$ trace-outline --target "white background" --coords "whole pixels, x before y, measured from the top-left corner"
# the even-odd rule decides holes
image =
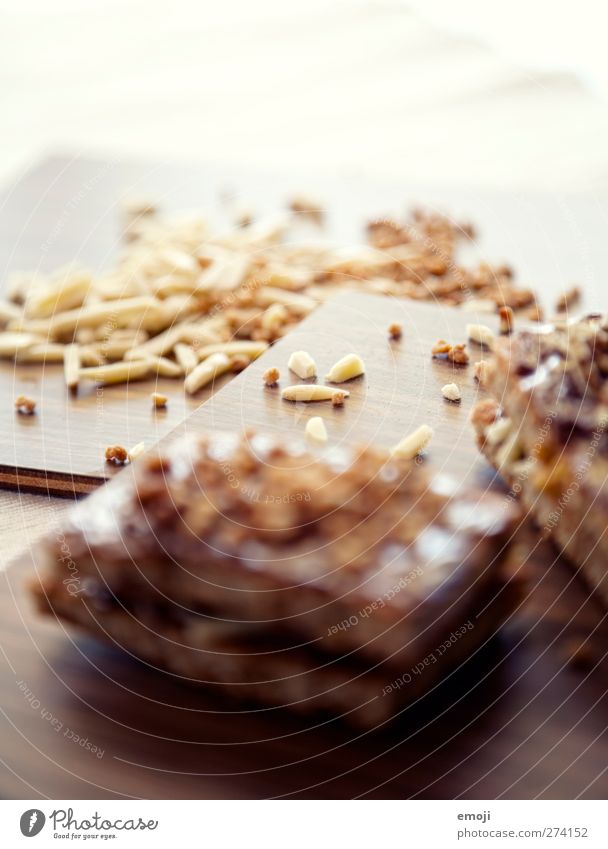
[[[0,179],[5,179],[46,151],[115,153],[140,157],[238,163],[258,167],[375,174],[407,181],[600,193],[608,186],[608,119],[605,104],[608,76],[605,54],[606,13],[600,0],[583,0],[574,4],[513,0],[508,3],[438,0],[222,0],[174,0],[160,3],[153,0],[0,0],[0,94],[1,98]]]

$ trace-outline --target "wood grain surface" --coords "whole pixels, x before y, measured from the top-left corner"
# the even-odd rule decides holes
[[[440,337],[455,344],[467,341],[466,327],[469,322],[483,321],[497,333],[498,323],[495,316],[466,313],[460,310],[401,299],[346,293],[329,300],[222,389],[212,395],[165,438],[169,440],[188,432],[212,429],[241,430],[249,426],[274,433],[303,432],[310,416],[323,417],[332,444],[357,442],[391,447],[421,424],[428,424],[436,432],[428,449],[429,461],[438,472],[444,471],[463,481],[474,480],[489,467],[476,449],[468,414],[474,402],[486,395],[474,376],[474,363],[484,358],[484,349],[473,343],[468,343],[470,362],[468,366],[456,365],[431,357],[431,349]],[[353,351],[361,356],[366,364],[366,374],[336,388],[345,388],[350,393],[343,407],[335,408],[328,402],[289,402],[281,399],[281,389],[292,384],[321,383],[333,364]],[[286,367],[290,354],[299,350],[309,351],[318,365],[317,380],[302,381]],[[456,382],[462,390],[462,402],[452,403],[443,398],[441,391],[444,384]],[[262,374],[270,366],[276,366],[282,375],[278,387],[265,387]],[[398,341],[389,341],[388,326],[394,322],[401,324],[404,336]]]
[[[407,710],[391,728],[381,733],[356,733],[333,721],[297,719],[279,710],[251,710],[176,684],[168,675],[153,673],[129,657],[34,616],[22,585],[36,564],[29,555],[0,575],[0,797],[77,799],[107,797],[186,798],[313,797],[532,798],[605,798],[608,791],[606,624],[604,614],[571,569],[543,544],[528,564],[530,594],[498,638],[460,669],[458,676]],[[131,441],[170,438],[206,428],[262,427],[281,432],[303,429],[310,414],[324,416],[331,442],[366,440],[389,445],[424,421],[436,430],[425,462],[466,482],[498,485],[475,449],[466,416],[480,391],[469,368],[459,370],[430,358],[430,346],[439,336],[464,342],[464,324],[473,317],[429,305],[360,296],[339,296],[201,406],[202,395],[189,407],[172,404],[175,416],[158,422],[135,387],[113,389],[111,404],[105,392],[106,427],[114,428],[114,404]],[[173,206],[205,204],[226,180],[227,174],[55,159],[28,175],[4,200],[0,249],[6,267],[52,266],[73,257],[102,266],[116,248],[114,231],[115,199],[125,188],[153,188]],[[522,198],[481,198],[473,192],[451,195],[427,193],[424,197],[487,223],[491,257],[513,257],[529,281],[542,281],[547,302],[577,277],[574,271],[600,269],[606,242],[585,238],[605,212],[573,202],[567,209]],[[321,376],[341,354],[357,350],[367,361],[367,375],[349,384],[351,396],[340,411],[327,404],[296,405],[281,401],[278,390],[264,388],[260,374],[270,363],[282,369],[282,387],[292,381],[285,366],[290,351],[305,347],[316,357]],[[335,195],[339,221],[353,228],[363,214],[390,212],[403,203],[404,187],[334,186],[326,179],[325,190]],[[260,196],[273,205],[293,182],[233,176],[248,196]],[[463,403],[454,406],[441,398],[441,385],[454,379],[463,388]],[[104,440],[85,411],[95,398],[83,398],[82,435],[87,441]],[[403,323],[403,340],[389,343],[385,329],[392,320]],[[600,285],[591,284],[588,307],[606,306]],[[18,456],[12,442],[0,459],[28,456],[25,438]],[[70,410],[70,451],[76,453],[74,434],[79,413]],[[67,437],[54,442],[53,460],[66,449]],[[575,645],[583,644],[576,665],[568,660]],[[29,437],[40,423],[24,423],[23,435]],[[61,418],[62,396],[55,413]]]
[[[401,214],[406,207],[422,202],[480,225],[480,239],[475,254],[493,261],[508,260],[516,269],[520,280],[537,288],[548,310],[556,297],[575,281],[584,285],[589,308],[606,306],[602,272],[608,264],[608,244],[602,235],[608,218],[608,205],[568,196],[559,198],[481,193],[470,187],[450,188],[371,182],[357,175],[349,181],[322,174],[284,173],[259,173],[233,168],[201,168],[130,161],[85,159],[73,156],[55,156],[38,165],[0,195],[0,282],[13,270],[50,271],[75,260],[98,273],[110,266],[120,250],[120,199],[126,195],[151,195],[166,209],[198,208],[206,211],[213,226],[221,228],[229,224],[222,198],[231,192],[261,215],[278,211],[293,192],[305,189],[327,203],[327,226],[323,235],[344,245],[362,241],[364,221],[379,215]],[[152,413],[148,400],[153,383],[84,390],[76,400],[66,399],[59,367],[19,366],[0,362],[0,430],[0,485],[60,493],[85,492],[114,472],[102,463],[106,444],[144,442],[148,445],[167,434],[210,393],[186,401],[179,381],[162,383],[172,399],[167,413]],[[38,415],[29,421],[15,415],[12,400],[22,392],[38,400]]]
[[[500,635],[450,681],[407,710],[387,732],[360,734],[323,719],[296,719],[279,710],[253,710],[174,683],[170,676],[152,672],[126,655],[34,617],[21,585],[34,566],[28,557],[5,573],[0,598],[0,690],[2,697],[0,756],[7,769],[0,777],[0,794],[70,798],[123,797],[195,798],[294,797],[553,798],[606,797],[608,752],[605,645],[608,633],[601,610],[565,564],[547,546],[538,549],[527,564],[529,595]],[[481,485],[496,485],[474,446],[467,413],[480,392],[469,367],[459,368],[430,359],[430,346],[437,336],[462,340],[467,316],[453,310],[362,295],[343,295],[316,311],[293,333],[207,401],[167,438],[172,440],[185,432],[253,426],[281,433],[303,429],[310,414],[323,415],[331,442],[366,440],[389,445],[424,421],[436,430],[425,461],[435,469]],[[304,347],[315,356],[321,376],[340,355],[356,349],[366,360],[368,374],[349,383],[350,396],[342,410],[325,403],[295,405],[281,400],[279,389],[264,388],[260,373],[271,363],[282,369],[281,386],[295,381],[285,367],[290,351]],[[462,387],[463,401],[456,406],[441,398],[441,385],[454,379]],[[588,665],[581,668],[568,661],[573,647],[590,638],[583,649]],[[388,322],[401,321],[405,335],[399,343],[387,340]]]

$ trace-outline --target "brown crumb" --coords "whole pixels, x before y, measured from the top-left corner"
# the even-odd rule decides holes
[[[500,323],[499,328],[501,334],[506,335],[510,334],[512,332],[514,324],[514,317],[512,308],[507,305],[500,307],[498,312]]]
[[[444,340],[440,339],[434,345],[431,352],[433,357],[442,355],[449,354],[452,349],[452,346]]]
[[[276,386],[278,382],[280,377],[280,373],[277,367],[270,367],[263,373],[263,378],[265,385],[271,387]]]
[[[149,454],[144,459],[148,471],[155,474],[169,472],[171,467],[170,459],[159,454]]]
[[[575,304],[580,300],[582,292],[580,286],[574,285],[560,296],[556,302],[555,307],[556,311],[559,313],[567,312],[569,308]]]
[[[343,406],[345,401],[346,395],[342,390],[338,390],[333,393],[331,398],[331,402],[333,407],[339,407]]]
[[[128,452],[125,448],[119,445],[114,445],[112,446],[108,446],[105,451],[105,456],[106,462],[116,465],[125,465],[128,461],[129,457]]]
[[[534,305],[525,310],[522,314],[525,319],[536,322],[543,322],[543,313],[542,308],[538,305]]]
[[[388,331],[390,339],[395,340],[395,341],[401,339],[402,335],[402,326],[398,323],[391,323],[389,326]]]
[[[25,415],[34,415],[36,407],[36,402],[32,399],[23,395],[21,395],[16,398],[15,403],[15,407],[18,414]]]
[[[150,396],[154,408],[158,409],[162,409],[166,408],[168,401],[168,397],[161,393],[153,392]]]
[[[447,354],[447,357],[450,362],[460,365],[465,365],[469,363],[469,356],[465,349],[465,344],[457,344],[450,349]]]
[[[476,426],[483,427],[487,427],[495,422],[500,413],[500,405],[493,399],[486,399],[477,403],[472,410],[470,417],[472,423]]]
[[[251,363],[251,359],[245,355],[237,355],[232,358],[231,363],[231,369],[233,373],[239,373],[245,369]]]

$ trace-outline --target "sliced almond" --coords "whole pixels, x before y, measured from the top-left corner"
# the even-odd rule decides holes
[[[78,388],[80,369],[80,358],[79,345],[74,343],[64,346],[64,377],[66,385],[70,391],[74,392]]]
[[[186,378],[184,384],[185,391],[189,394],[193,394],[226,372],[231,368],[231,359],[225,353],[217,352],[209,356],[196,366],[196,367]]]
[[[330,371],[326,376],[326,380],[333,383],[339,383],[347,381],[357,377],[365,373],[365,366],[361,357],[353,353],[347,355],[334,364]]]
[[[287,387],[282,390],[281,397],[285,400],[297,402],[300,401],[305,402],[309,402],[331,400],[335,392],[333,387],[315,384],[301,384]],[[344,391],[344,396],[348,397],[349,393]]]
[[[267,308],[261,316],[261,326],[266,330],[273,332],[277,332],[285,323],[289,316],[288,311],[284,304],[275,303]]]
[[[120,362],[94,367],[81,368],[79,371],[79,378],[85,380],[91,380],[103,385],[107,385],[128,382],[132,380],[139,380],[144,379],[150,375],[151,371],[151,363],[149,359],[144,359],[125,362]]]
[[[128,451],[128,458],[131,463],[133,461],[145,451],[145,442],[140,442]]]
[[[156,374],[162,377],[173,378],[181,377],[183,374],[183,369],[180,365],[164,357],[150,357],[148,360],[151,374]]]
[[[17,360],[21,363],[63,363],[65,346],[58,343],[46,342],[33,345],[17,353]]]
[[[301,379],[307,379],[315,377],[317,373],[316,365],[313,359],[307,351],[297,351],[292,353],[288,361],[288,368],[296,374]]]
[[[492,349],[494,346],[495,335],[490,328],[482,324],[468,324],[466,329],[468,339],[482,346]]]
[[[400,459],[411,459],[415,457],[427,446],[433,435],[434,431],[428,425],[424,424],[402,439],[392,450],[392,455]]]
[[[199,360],[197,355],[192,347],[183,343],[177,343],[174,348],[175,358],[186,376],[198,365]]]
[[[8,332],[4,332],[0,334],[0,357],[12,357],[36,344],[45,342],[44,338],[30,333]]]
[[[460,389],[457,384],[453,383],[443,385],[442,389],[442,393],[443,397],[450,401],[455,402],[459,402],[461,399],[461,393]]]
[[[267,342],[261,341],[238,340],[229,342],[212,344],[206,345],[198,349],[197,353],[200,361],[215,354],[220,353],[229,357],[237,355],[242,355],[247,356],[251,359],[255,359],[267,350],[269,346]]]
[[[326,427],[322,418],[320,417],[314,417],[309,419],[306,425],[305,431],[307,436],[316,441],[321,442],[327,442],[328,438]]]

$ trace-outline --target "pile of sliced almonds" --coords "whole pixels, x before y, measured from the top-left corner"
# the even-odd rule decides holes
[[[408,221],[398,224],[384,219],[369,226],[370,245],[339,249],[326,243],[293,241],[291,231],[305,207],[292,203],[290,211],[272,220],[239,219],[239,225],[229,232],[213,233],[202,217],[165,218],[150,203],[131,203],[126,211],[126,249],[113,268],[95,277],[82,268],[68,267],[51,274],[14,273],[7,282],[6,301],[0,304],[0,357],[23,363],[64,363],[66,386],[74,393],[82,380],[108,384],[161,376],[183,380],[186,391],[194,394],[222,373],[241,370],[336,290],[353,290],[479,306],[482,300],[497,309],[507,303],[515,309],[534,307],[534,293],[513,286],[509,269],[502,266],[494,269],[484,264],[470,270],[455,263],[457,241],[470,236],[470,231],[434,213],[415,212]],[[308,202],[307,208],[321,210]]]

